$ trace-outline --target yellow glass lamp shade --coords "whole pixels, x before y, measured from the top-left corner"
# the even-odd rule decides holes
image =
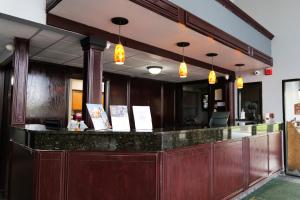
[[[209,84],[215,84],[216,82],[216,74],[214,70],[211,70],[208,76],[208,80]]]
[[[179,73],[180,78],[186,78],[188,74],[188,71],[187,66],[185,62],[183,62],[180,64]]]
[[[125,51],[123,45],[120,43],[119,43],[115,46],[114,57],[115,64],[119,65],[123,65],[125,61]]]
[[[236,85],[237,83],[237,88],[239,89],[243,89],[243,86],[244,82],[243,77],[238,77],[237,80]]]

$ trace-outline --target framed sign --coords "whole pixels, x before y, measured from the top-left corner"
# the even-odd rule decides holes
[[[296,103],[298,104],[294,104],[294,114],[296,115],[300,115],[300,103]]]

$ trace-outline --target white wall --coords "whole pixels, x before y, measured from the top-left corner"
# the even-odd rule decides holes
[[[46,0],[0,0],[0,13],[1,13],[13,16],[24,19],[43,24],[46,24]]]
[[[298,0],[233,0],[236,4],[273,33],[275,37],[272,42],[272,54],[274,61],[273,76],[262,76],[258,77],[251,75],[246,75],[245,80],[247,82],[263,81],[263,113],[270,112],[274,112],[276,121],[282,121],[283,114],[282,113],[282,80],[287,79],[300,78],[300,27],[298,22],[300,18],[300,14],[299,10],[300,6],[300,1]]]

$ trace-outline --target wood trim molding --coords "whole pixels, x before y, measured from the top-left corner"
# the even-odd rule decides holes
[[[46,12],[48,13],[62,1],[63,0],[52,0],[48,2],[46,6]]]
[[[251,26],[262,34],[266,37],[271,40],[274,38],[274,35],[259,23],[251,17],[245,12],[240,8],[229,0],[216,0],[222,5],[233,13]]]
[[[47,14],[47,24],[53,26],[63,29],[78,33],[89,36],[95,36],[114,43],[118,43],[118,35],[104,31],[104,30],[99,29],[67,19],[51,14]],[[122,42],[125,46],[146,52],[157,55],[174,60],[180,62],[181,62],[182,55],[163,49],[147,44],[125,37],[121,37]],[[188,57],[185,57],[185,63],[196,66],[202,68],[207,69],[211,69],[211,65],[208,63]],[[213,67],[217,72],[230,75],[235,76],[235,72],[218,66]]]
[[[197,32],[209,37],[229,47],[237,50],[266,64],[272,66],[273,64],[272,59],[273,58],[265,54],[264,54],[253,47],[247,44],[231,35],[216,27],[203,20],[197,16],[194,15],[176,5],[172,4],[167,0],[129,0],[162,16],[166,17],[176,22],[182,23],[184,25],[196,31]],[[235,6],[235,10],[240,10],[240,12],[244,13],[244,18],[241,19],[245,20],[248,24],[251,20],[251,26],[256,23],[255,29],[259,29],[259,31],[266,30],[261,34],[269,33],[269,39],[273,39],[274,35],[267,31],[263,26],[259,24],[253,19],[236,6],[231,2],[227,0],[218,0],[218,2],[229,2],[228,5],[230,4],[232,8]],[[166,16],[169,14],[165,10],[167,5],[172,5],[172,7],[176,7],[178,12],[174,17]],[[253,52],[257,53],[254,57]],[[247,15],[247,21],[245,15]],[[158,7],[160,7],[158,12]]]

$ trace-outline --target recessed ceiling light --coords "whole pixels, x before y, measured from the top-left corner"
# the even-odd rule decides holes
[[[149,72],[150,73],[154,75],[156,75],[160,74],[163,68],[160,66],[151,66],[147,67],[147,68]]]
[[[15,51],[14,50],[14,45],[12,44],[8,44],[5,46],[6,50],[7,50],[11,52]]]

